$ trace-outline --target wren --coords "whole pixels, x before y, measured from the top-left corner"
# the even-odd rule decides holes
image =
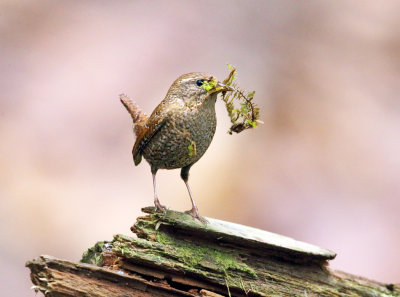
[[[234,90],[229,86],[225,85],[217,80],[211,75],[203,73],[189,73],[181,76],[173,82],[165,97],[149,117],[130,99],[124,94],[120,95],[120,100],[130,114],[133,120],[136,139],[132,152],[135,165],[139,164],[143,156],[150,165],[153,179],[154,197],[154,202],[156,209],[165,212],[167,208],[160,204],[156,189],[156,174],[159,169],[174,169],[181,168],[181,177],[185,183],[192,203],[192,209],[186,212],[205,224],[207,220],[200,215],[188,183],[189,171],[193,164],[201,158],[208,148],[213,138],[216,128],[216,120],[215,105],[218,93]]]

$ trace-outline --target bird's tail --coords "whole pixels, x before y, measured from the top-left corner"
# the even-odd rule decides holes
[[[121,102],[125,107],[131,116],[134,124],[134,131],[136,136],[145,128],[144,126],[147,121],[148,117],[131,99],[124,94],[120,94],[120,100]]]

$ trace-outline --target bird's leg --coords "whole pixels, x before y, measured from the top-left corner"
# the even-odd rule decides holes
[[[161,211],[164,213],[166,212],[166,207],[160,204],[157,193],[156,188],[156,174],[157,170],[153,170],[152,168],[153,185],[154,191],[154,202],[156,209],[156,211],[160,210]]]
[[[186,186],[188,190],[189,194],[192,204],[192,209],[185,212],[193,216],[195,218],[202,222],[202,223],[207,224],[208,222],[204,217],[200,216],[200,214],[199,213],[193,197],[189,186],[188,181],[185,181]]]
[[[208,222],[204,217],[200,216],[192,194],[191,190],[189,186],[188,181],[189,172],[191,165],[184,167],[181,170],[181,176],[184,181],[188,191],[192,204],[192,209],[185,212],[193,216],[195,218],[202,222],[202,223],[207,224]]]

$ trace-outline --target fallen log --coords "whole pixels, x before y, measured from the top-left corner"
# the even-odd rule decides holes
[[[80,263],[43,256],[26,263],[30,270],[34,289],[41,292],[46,296],[62,297],[77,296],[95,297],[178,296],[335,296],[369,297],[378,296],[400,296],[400,285],[385,284],[330,269],[327,263],[337,255],[328,250],[283,236],[253,228],[209,218],[209,224],[204,225],[187,214],[168,210],[166,214],[155,212],[152,206],[142,209],[148,215],[138,218],[132,229],[136,236],[115,235],[113,240],[99,242],[84,253]]]

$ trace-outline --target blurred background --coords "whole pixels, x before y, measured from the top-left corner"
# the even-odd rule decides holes
[[[254,130],[231,136],[226,133],[230,125],[222,100],[217,103],[218,128],[213,143],[205,155],[192,169],[190,182],[201,213],[206,216],[249,225],[285,235],[330,249],[339,254],[330,267],[384,282],[400,282],[400,236],[400,182],[400,22],[398,1],[306,1],[84,1],[74,2],[2,0],[0,6],[0,282],[3,296],[34,296],[25,262],[42,254],[78,261],[84,250],[100,240],[110,240],[115,233],[131,234],[129,228],[141,213],[139,208],[152,204],[153,193],[150,169],[146,161],[135,168],[130,151],[134,142],[130,118],[117,96],[124,91],[149,114],[162,99],[172,82],[183,73],[197,71],[210,72],[222,80],[228,74],[227,61],[238,67],[238,85],[248,90],[255,90],[264,124]],[[190,201],[178,170],[158,172],[159,195],[162,203],[175,210],[190,209]]]

